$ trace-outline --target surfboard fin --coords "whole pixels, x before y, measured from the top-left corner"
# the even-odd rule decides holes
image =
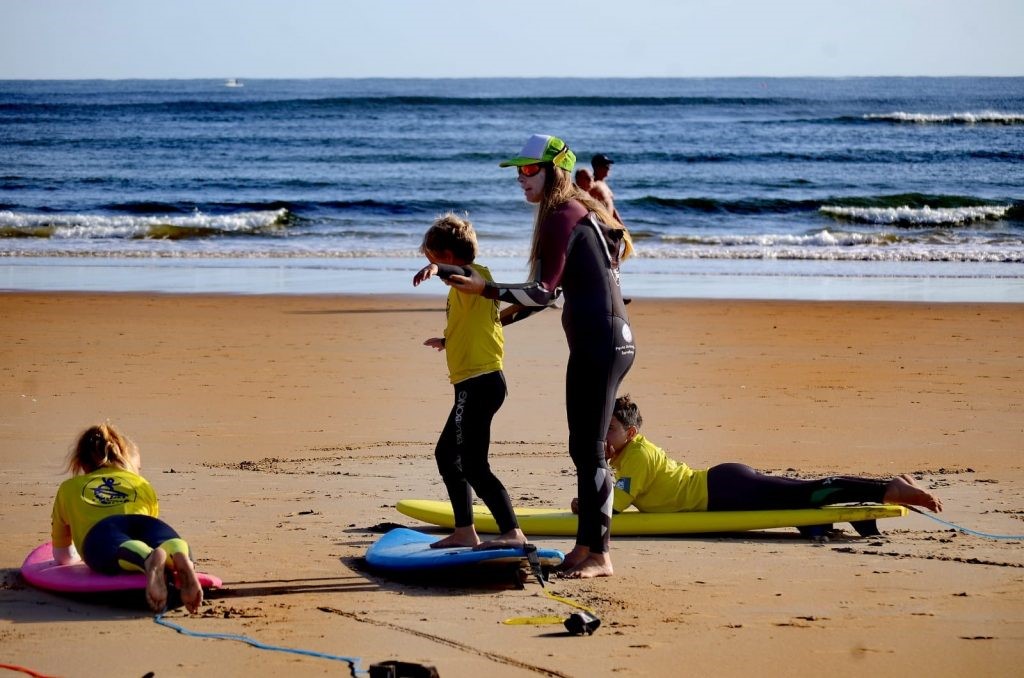
[[[829,533],[833,530],[833,524],[824,524],[820,525],[816,525],[802,526],[796,527],[802,536],[813,541],[820,542],[827,542]]]
[[[537,554],[537,547],[531,543],[524,544],[524,550],[528,563],[533,574],[542,588],[546,586],[546,581],[544,577],[543,569]]]
[[[865,537],[878,536],[882,534],[877,527],[877,521],[873,519],[870,520],[856,521],[849,523],[860,536]]]

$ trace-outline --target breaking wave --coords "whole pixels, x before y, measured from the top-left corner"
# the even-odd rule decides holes
[[[847,207],[831,205],[824,205],[819,211],[837,219],[869,224],[884,225],[959,225],[982,221],[1002,219],[1012,209],[1012,205],[998,206],[933,207],[926,205],[922,207],[901,206],[897,207]]]
[[[137,239],[182,240],[220,236],[271,234],[282,232],[293,220],[292,214],[285,209],[270,211],[243,212],[225,215],[213,215],[196,212],[186,215],[162,216],[121,216],[74,214],[25,214],[6,211],[0,212],[0,238],[41,238],[64,239]]]
[[[881,122],[921,124],[971,125],[978,124],[1015,125],[1024,124],[1024,113],[1014,113],[994,111],[968,112],[944,114],[926,113],[914,113],[898,111],[889,113],[875,114],[867,114],[862,116],[862,120]]]

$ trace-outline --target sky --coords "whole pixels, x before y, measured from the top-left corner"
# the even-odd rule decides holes
[[[657,77],[947,75],[1024,76],[1024,0],[525,0],[169,0],[0,0],[0,79],[427,77]]]

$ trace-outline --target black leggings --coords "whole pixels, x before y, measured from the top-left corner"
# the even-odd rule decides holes
[[[577,470],[579,515],[576,544],[588,547],[592,553],[604,553],[608,551],[613,501],[613,479],[605,457],[606,438],[619,386],[633,364],[635,353],[631,332],[623,318],[611,318],[611,335],[606,342],[594,336],[583,337],[582,346],[571,346],[566,379],[566,404],[569,433],[569,451]]]
[[[115,574],[125,571],[145,571],[145,561],[152,549],[163,546],[169,553],[182,552],[189,556],[188,547],[175,530],[159,519],[145,514],[119,514],[102,519],[88,531],[82,545],[82,558],[91,569],[106,574]]]
[[[502,371],[497,371],[462,381],[454,385],[455,402],[435,448],[435,458],[453,508],[456,527],[466,527],[473,524],[471,487],[492,513],[502,534],[519,527],[507,491],[491,470],[488,460],[491,420],[506,398],[506,384]]]
[[[813,480],[805,480],[765,475],[744,464],[734,463],[724,463],[710,468],[707,475],[708,489],[708,511],[767,510],[814,508],[829,504],[865,502],[881,503],[889,481],[843,476],[836,476]]]

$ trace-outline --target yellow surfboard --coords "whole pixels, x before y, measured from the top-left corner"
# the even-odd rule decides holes
[[[686,534],[744,531],[786,527],[802,527],[907,516],[908,510],[902,506],[866,504],[829,506],[813,509],[745,511],[658,513],[646,513],[630,510],[614,515],[612,523],[612,534],[620,536]],[[515,512],[522,530],[529,536],[576,536],[577,516],[571,512],[548,508],[516,508]],[[454,514],[448,501],[409,499],[398,501],[397,510],[402,514],[427,523],[448,528],[454,528]],[[492,515],[484,506],[474,506],[474,524],[479,532],[498,533],[497,525]]]

